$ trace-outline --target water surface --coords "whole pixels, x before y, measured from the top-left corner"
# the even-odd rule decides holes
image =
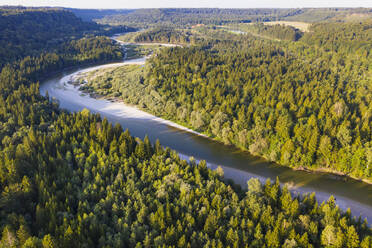
[[[252,177],[258,177],[262,182],[269,178],[273,180],[278,176],[280,181],[289,185],[293,193],[300,193],[315,192],[318,200],[323,201],[334,195],[340,208],[345,209],[350,208],[353,214],[367,219],[371,224],[372,220],[372,185],[348,178],[343,178],[327,173],[310,173],[303,171],[296,171],[289,168],[280,166],[251,155],[247,152],[243,152],[233,147],[221,144],[180,126],[124,104],[101,99],[96,99],[84,94],[77,89],[79,88],[67,82],[78,73],[90,71],[101,68],[119,66],[126,64],[144,64],[146,59],[142,58],[119,63],[109,64],[80,69],[55,76],[41,84],[40,90],[43,95],[48,91],[49,96],[59,101],[61,107],[71,111],[80,111],[85,108],[106,118],[113,123],[119,123],[126,129],[128,128],[132,135],[142,138],[147,134],[152,142],[159,138],[161,144],[179,152],[182,158],[194,157],[198,160],[207,160],[208,166],[214,169],[220,164],[224,170],[225,178],[231,178],[237,183],[245,187],[248,179]]]

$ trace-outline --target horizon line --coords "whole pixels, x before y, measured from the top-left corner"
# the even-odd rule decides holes
[[[0,5],[0,8],[5,7],[14,7],[35,8],[60,8],[88,10],[126,10],[147,9],[372,9],[372,7],[336,7],[338,6],[330,7],[233,7],[229,8],[221,7],[152,7],[148,8],[144,7],[132,8],[88,8],[60,6],[40,6],[14,5]]]

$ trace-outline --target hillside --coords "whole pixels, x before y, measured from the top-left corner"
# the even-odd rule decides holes
[[[176,121],[229,145],[231,144],[272,161],[295,168],[329,171],[371,181],[371,142],[372,110],[371,67],[371,27],[369,22],[339,24],[333,23],[317,24],[311,27],[310,32],[292,42],[293,33],[289,33],[289,42],[279,41],[249,35],[235,35],[225,32],[211,29],[204,41],[200,40],[194,46],[164,50],[160,52],[149,61],[146,72],[142,74],[141,84],[126,85],[125,74],[118,70],[88,84],[92,88],[104,95],[111,91],[114,95],[122,95],[123,100],[131,104],[136,104],[156,115]],[[285,26],[257,26],[258,33],[284,39],[288,33]],[[149,41],[163,35],[165,39],[172,36],[162,31],[155,34],[151,31],[142,33],[139,37],[153,36]],[[197,40],[192,32],[186,39]],[[110,82],[110,87],[103,87],[103,82]],[[266,33],[274,28],[275,33]],[[178,35],[179,31],[172,33]]]
[[[72,13],[61,9],[45,8],[47,9],[33,8],[29,9],[23,8],[4,8],[0,10],[0,68],[6,63],[16,60],[21,59],[26,56],[34,56],[40,54],[40,52],[50,52],[63,43],[69,40],[74,39],[81,38],[86,35],[94,36],[95,35],[107,35],[118,32],[133,31],[133,29],[125,27],[114,28],[102,26],[92,22],[84,22]]]
[[[205,161],[199,162],[181,160],[177,153],[146,137],[142,140],[131,136],[130,132],[118,124],[113,125],[101,117],[86,110],[76,113],[70,113],[59,108],[57,101],[40,95],[39,82],[66,69],[116,61],[123,58],[123,48],[107,37],[101,36],[102,26],[84,22],[68,11],[49,9],[6,8],[1,10],[0,25],[1,58],[0,89],[0,247],[12,248],[145,247],[329,247],[371,248],[372,244],[372,231],[367,222],[338,207],[333,197],[320,205],[314,195],[292,195],[286,187],[281,187],[279,181],[261,184],[258,179],[250,179],[247,190],[224,180],[224,171],[219,168],[215,171],[208,169]],[[370,139],[369,85],[366,65],[371,61],[367,55],[356,64],[353,56],[340,62],[338,55],[334,50],[319,51],[318,47],[301,48],[296,45],[283,48],[274,43],[213,30],[207,40],[200,39],[201,43],[191,47],[164,49],[151,59],[147,78],[142,83],[152,87],[167,98],[166,110],[168,118],[182,118],[196,129],[212,133],[226,143],[243,142],[250,150],[267,152],[277,148],[276,157],[292,163],[297,159],[307,162],[329,159],[337,160],[339,156],[349,156],[345,161],[360,164],[351,171],[366,176],[362,162],[366,161],[365,150]],[[342,84],[347,80],[357,80],[361,84]],[[341,64],[348,69],[339,74]],[[320,63],[325,65],[323,69],[317,68]],[[362,73],[355,75],[355,67]],[[318,141],[321,155],[317,153]]]
[[[363,21],[372,17],[372,8],[323,8],[277,9],[228,9],[206,8],[199,9],[187,8],[174,9],[172,8],[166,8],[164,9],[138,9],[122,13],[116,12],[109,13],[103,17],[98,13],[95,19],[98,23],[109,24],[134,24],[143,27],[162,25],[171,25],[184,26],[193,25],[201,23],[205,24],[222,25],[230,23],[246,23],[257,22],[280,21],[286,21],[309,22],[309,23],[327,21],[349,22],[350,21]]]

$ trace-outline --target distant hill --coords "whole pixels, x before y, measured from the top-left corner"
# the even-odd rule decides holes
[[[66,8],[66,10],[68,10],[72,12],[83,20],[86,21],[92,21],[96,19],[101,19],[107,16],[118,15],[126,15],[135,11],[136,10],[122,9],[80,9]]]
[[[222,24],[228,22],[245,22],[268,21],[276,20],[281,17],[287,17],[296,14],[296,9],[229,9],[207,8],[194,9],[186,8],[174,9],[176,8],[169,8],[167,9],[138,9],[132,12],[125,14],[119,14],[107,16],[101,19],[97,20],[100,23],[109,24],[132,23],[157,24],[172,24],[185,25],[189,24],[192,25],[200,23],[209,24]]]
[[[127,31],[135,30],[127,27],[109,27],[92,22],[85,22],[70,11],[59,8],[35,8],[13,7],[0,7],[0,68],[7,62],[19,59],[28,56],[38,55],[40,51],[49,51],[57,45],[69,40],[79,38],[88,35],[107,35]]]
[[[312,22],[327,21],[347,21],[362,20],[372,18],[372,8],[315,8],[293,9],[229,9],[207,8],[195,9],[185,8],[175,9],[170,8],[166,9],[151,9],[123,10],[109,10],[105,13],[98,10],[94,11],[92,10],[90,18],[100,23],[109,24],[114,24],[141,23],[145,25],[154,24],[165,24],[192,25],[200,23],[220,25],[233,22],[238,23],[260,22],[285,20],[292,21]],[[83,13],[90,13],[89,10],[79,10]]]
[[[294,15],[283,18],[283,20],[298,21],[309,22],[332,21],[349,21],[362,20],[372,18],[372,8],[308,8],[304,9],[301,9]]]

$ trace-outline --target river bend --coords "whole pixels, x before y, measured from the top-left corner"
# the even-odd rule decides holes
[[[49,96],[59,101],[60,107],[73,112],[86,108],[94,113],[98,113],[113,123],[119,123],[133,135],[142,138],[147,134],[152,142],[159,138],[161,144],[179,152],[181,157],[185,159],[191,156],[198,160],[206,160],[210,168],[215,169],[219,164],[224,170],[225,178],[233,179],[237,183],[246,188],[246,181],[253,176],[264,182],[267,178],[274,180],[278,176],[282,184],[286,183],[294,194],[316,192],[316,196],[319,201],[325,201],[332,195],[336,197],[336,202],[344,211],[349,207],[354,215],[367,218],[368,222],[372,223],[372,185],[352,179],[339,177],[328,173],[311,173],[303,171],[297,171],[272,163],[251,155],[247,152],[243,152],[233,147],[227,146],[212,140],[191,130],[166,120],[157,117],[133,107],[117,102],[93,98],[79,91],[78,87],[69,83],[72,77],[78,74],[102,68],[121,66],[128,64],[144,64],[146,59],[142,58],[117,63],[113,63],[85,68],[58,74],[42,83],[39,91],[44,95],[48,92]]]

